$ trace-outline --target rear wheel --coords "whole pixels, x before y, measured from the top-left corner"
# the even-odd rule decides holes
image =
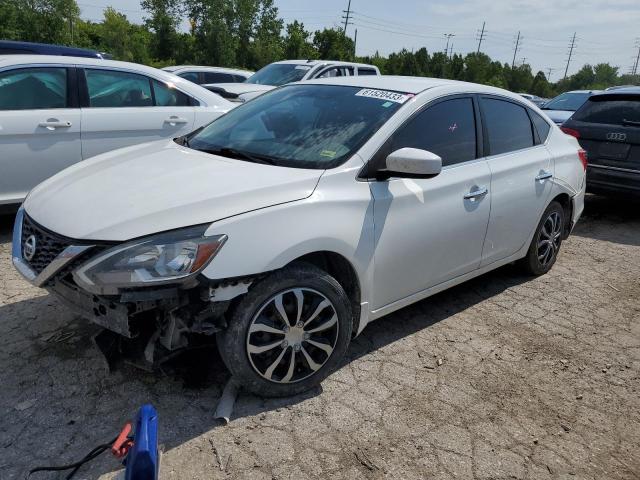
[[[254,393],[265,396],[285,396],[300,393],[318,384],[332,372],[346,352],[351,337],[352,317],[350,302],[344,290],[336,280],[325,272],[311,265],[302,264],[278,271],[253,286],[232,311],[228,328],[217,336],[218,345],[223,361],[242,386]]]
[[[565,222],[564,214],[564,210],[558,202],[552,201],[544,213],[537,228],[526,257],[522,260],[521,264],[527,272],[533,275],[541,275],[546,273],[551,269],[555,262],[561,245]]]

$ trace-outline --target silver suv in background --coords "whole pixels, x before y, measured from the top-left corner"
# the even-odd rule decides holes
[[[539,108],[545,111],[548,117],[558,125],[562,124],[571,117],[576,110],[577,110],[593,95],[600,92],[599,90],[576,90],[563,93],[555,97],[543,106]]]
[[[373,65],[348,62],[325,60],[287,60],[272,63],[262,68],[243,83],[239,84],[233,83],[226,83],[204,84],[205,88],[220,95],[228,100],[241,103],[258,96],[277,87],[290,83],[320,78],[366,76],[380,76],[379,68]]]

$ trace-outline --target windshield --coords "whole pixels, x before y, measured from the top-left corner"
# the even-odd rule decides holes
[[[332,168],[344,162],[354,153],[389,119],[410,96],[400,93],[345,86],[299,84],[284,87],[265,94],[232,110],[186,140],[185,144],[190,148],[238,159],[289,167],[316,169]]]
[[[289,83],[300,81],[312,67],[309,65],[273,63],[264,67],[247,79],[246,83],[275,86],[280,86]]]
[[[581,93],[577,92],[566,92],[556,97],[544,105],[544,110],[556,110],[575,111],[582,106],[587,99],[592,95],[588,92]]]

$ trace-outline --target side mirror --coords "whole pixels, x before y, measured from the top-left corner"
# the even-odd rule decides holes
[[[414,178],[430,178],[439,174],[442,169],[442,159],[438,155],[426,150],[411,148],[402,148],[389,154],[386,159],[386,168],[379,171],[379,177],[386,179],[391,177]]]

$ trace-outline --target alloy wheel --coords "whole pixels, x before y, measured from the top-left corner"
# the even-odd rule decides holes
[[[246,348],[251,365],[260,376],[272,382],[281,383],[291,383],[298,382],[313,375],[329,360],[337,342],[339,325],[336,309],[328,298],[318,291],[307,288],[294,288],[277,293],[267,300],[253,317],[247,331]]]
[[[538,259],[542,267],[546,268],[555,258],[560,246],[562,231],[562,220],[560,214],[557,212],[552,212],[545,220],[539,233],[537,245],[537,253]]]

